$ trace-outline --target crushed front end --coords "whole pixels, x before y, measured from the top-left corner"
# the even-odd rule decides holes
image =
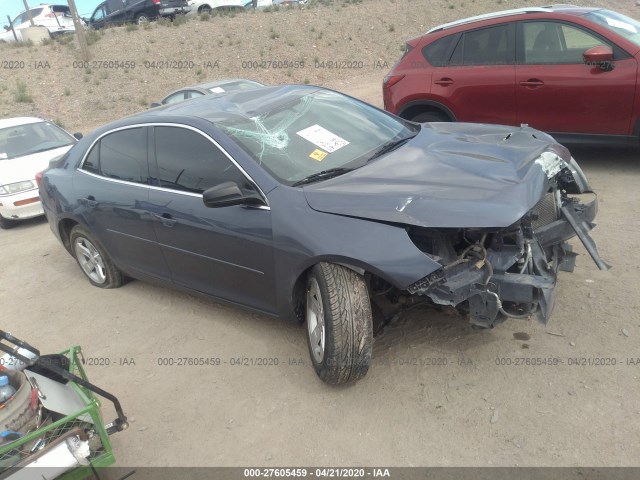
[[[554,307],[554,292],[558,271],[573,271],[576,255],[567,241],[577,235],[599,268],[605,270],[610,267],[599,256],[589,232],[594,226],[593,221],[597,212],[597,200],[579,167],[573,159],[566,162],[552,152],[545,152],[538,162],[548,178],[548,189],[536,205],[518,221],[506,228],[440,228],[408,227],[408,234],[416,246],[443,266],[405,289],[413,297],[427,297],[436,304],[467,308],[472,324],[487,328],[507,318],[527,318],[535,314],[545,324],[548,320]]]

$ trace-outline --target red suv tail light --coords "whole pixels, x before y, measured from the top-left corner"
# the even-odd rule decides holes
[[[152,0],[154,4],[160,4],[161,2],[161,0]]]
[[[403,74],[399,75],[388,75],[384,77],[383,84],[383,88],[390,88],[404,78],[406,76]]]
[[[42,171],[37,173],[36,172],[35,178],[38,188],[40,188],[42,182],[44,171]]]

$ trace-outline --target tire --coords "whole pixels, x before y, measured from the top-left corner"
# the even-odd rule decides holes
[[[31,432],[35,427],[37,420],[35,410],[31,408],[32,389],[25,374],[20,371],[4,371],[2,375],[8,375],[10,379],[10,384],[16,388],[16,392],[13,397],[5,403],[3,407],[0,411],[0,430],[17,432],[23,434]]]
[[[12,228],[16,226],[17,222],[11,220],[4,217],[3,218],[0,214],[0,229],[8,229]]]
[[[427,111],[414,116],[411,120],[418,123],[433,122],[450,122],[451,120],[444,114],[440,112],[436,111]]]
[[[90,233],[85,228],[80,225],[75,225],[71,231],[70,236],[71,251],[82,271],[93,285],[100,288],[116,288],[121,286],[124,281],[124,276],[111,260],[100,244],[94,240]]]
[[[329,384],[342,384],[356,381],[366,375],[371,361],[373,338],[373,330],[371,306],[368,290],[363,277],[355,272],[343,266],[327,263],[320,263],[312,268],[307,278],[306,293],[306,307],[307,337],[310,357],[315,370],[320,379]]]
[[[149,22],[150,19],[149,18],[146,14],[142,13],[141,14],[137,14],[135,18],[135,22],[138,26],[139,25]]]
[[[202,5],[198,11],[198,14],[202,15],[203,14],[211,14],[211,10],[212,11],[211,7],[207,5]]]

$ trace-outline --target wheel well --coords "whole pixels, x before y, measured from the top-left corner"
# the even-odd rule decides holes
[[[305,321],[305,308],[306,280],[309,272],[316,264],[310,266],[302,272],[301,272],[294,284],[292,291],[292,306],[297,320],[301,323]],[[370,295],[377,289],[373,285],[380,285],[391,286],[385,280],[370,272],[358,267],[348,264],[340,262],[328,262],[346,267],[365,277]]]
[[[419,114],[428,112],[432,112],[441,114],[448,118],[451,121],[455,121],[455,117],[451,111],[447,108],[443,106],[436,104],[417,104],[409,107],[402,111],[400,115],[402,118],[410,120]]]
[[[59,224],[59,229],[60,237],[66,249],[71,253],[70,237],[71,229],[79,223],[75,221],[70,219],[63,219]]]
[[[210,10],[212,10],[210,6],[207,4],[202,4],[198,9],[198,13],[201,14],[203,9],[208,8]]]

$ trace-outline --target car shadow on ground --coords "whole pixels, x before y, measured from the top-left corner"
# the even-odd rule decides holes
[[[573,156],[582,168],[586,170],[595,172],[615,169],[628,170],[629,172],[640,173],[640,147],[598,147],[576,146],[567,145]]]
[[[29,228],[33,228],[33,226],[39,225],[47,223],[47,219],[43,215],[36,217],[32,218],[13,222],[13,225],[6,231],[19,230],[25,230]]]

